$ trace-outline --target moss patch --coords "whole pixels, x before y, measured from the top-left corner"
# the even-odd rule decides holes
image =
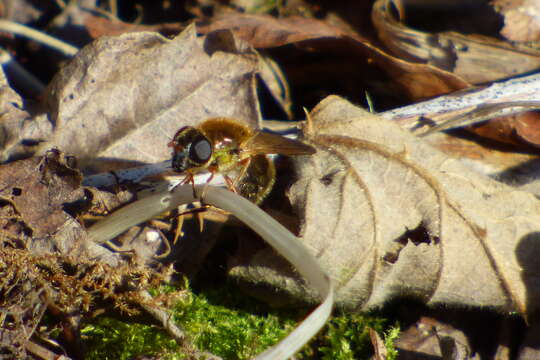
[[[248,359],[276,343],[288,334],[307,314],[303,311],[283,311],[271,310],[267,306],[249,298],[230,287],[183,297],[173,308],[174,319],[186,332],[199,350],[210,352],[225,359]],[[185,358],[180,347],[159,327],[137,323],[129,323],[109,318],[102,318],[84,328],[85,342],[89,350],[88,354],[90,359],[127,359],[141,354],[154,355],[158,354],[164,358],[177,359]],[[310,342],[296,357],[300,359],[368,359],[373,352],[367,327],[371,327],[384,337],[389,359],[396,359],[397,353],[392,345],[399,332],[398,326],[390,327],[387,320],[378,316],[359,314],[337,313],[317,337]]]
[[[183,359],[184,357],[179,351],[179,347],[174,340],[170,338],[166,332],[155,326],[136,323],[129,323],[116,319],[107,317],[103,317],[88,325],[83,328],[82,333],[83,339],[88,350],[86,359],[120,360],[129,359],[139,355],[160,355],[167,359]]]

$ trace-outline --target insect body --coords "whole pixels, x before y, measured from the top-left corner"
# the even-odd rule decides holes
[[[175,135],[169,146],[173,147],[172,166],[175,171],[187,174],[186,182],[193,179],[193,175],[205,171],[211,172],[208,183],[216,173],[222,174],[228,183],[229,187],[255,203],[260,203],[269,193],[275,181],[275,169],[272,161],[268,159],[267,154],[299,155],[307,155],[315,153],[315,148],[297,141],[278,135],[254,130],[230,118],[212,118],[203,122],[197,127],[182,127]]]

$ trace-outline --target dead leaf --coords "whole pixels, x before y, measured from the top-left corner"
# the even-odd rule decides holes
[[[142,24],[134,24],[121,21],[118,19],[113,20],[87,13],[84,25],[91,37],[94,39],[104,36],[112,36],[132,32],[151,31],[158,32],[162,34],[178,34],[184,27],[179,23],[170,23],[150,25]]]
[[[395,344],[400,353],[406,354],[405,359],[415,359],[425,357],[431,357],[445,359],[480,359],[479,353],[473,354],[467,335],[462,329],[457,329],[448,323],[442,322],[436,319],[423,316],[418,321],[402,331]]]
[[[513,189],[474,172],[456,159],[448,158],[395,124],[368,113],[340,98],[333,96],[325,99],[311,112],[312,124],[306,128],[305,141],[317,148],[317,155],[296,160],[299,180],[290,188],[290,197],[301,219],[301,236],[336,282],[338,303],[350,309],[368,309],[381,306],[391,299],[401,296],[416,298],[431,306],[437,304],[488,307],[502,311],[518,311],[525,315],[535,311],[539,305],[537,286],[539,280],[534,252],[530,247],[540,239],[540,202],[534,195]],[[294,276],[278,275],[282,270],[273,266],[273,259],[267,256],[263,261],[256,254],[249,265],[233,267],[231,274],[258,285],[262,282],[296,297],[313,298],[301,283],[293,281]],[[263,262],[271,275],[265,276]]]
[[[522,140],[536,147],[540,146],[540,125],[539,127],[540,114],[537,112],[528,112],[516,116],[515,130],[518,137]]]
[[[81,316],[97,309],[102,300],[113,301],[115,306],[127,312],[135,312],[133,303],[143,306],[158,306],[159,302],[142,299],[136,295],[147,287],[154,288],[170,277],[172,268],[155,266],[156,261],[151,254],[141,254],[140,262],[130,261],[98,244],[88,240],[86,231],[76,217],[88,207],[87,192],[80,186],[82,178],[80,172],[74,169],[69,158],[57,150],[50,150],[45,156],[11,162],[0,166],[0,269],[2,301],[0,305],[3,326],[0,330],[0,346],[8,358],[27,358],[26,352],[33,352],[37,349],[31,341],[46,309],[61,318],[72,327],[64,327],[66,338],[77,341]],[[147,248],[143,249],[144,244],[139,244],[136,249],[143,251],[158,246],[158,241],[147,241]],[[147,266],[151,258],[153,267]],[[51,352],[48,357],[57,355]],[[147,235],[146,239],[155,240]],[[165,296],[165,300],[173,300]]]
[[[336,38],[345,37],[351,35],[337,27],[322,21],[298,16],[293,16],[280,19],[267,15],[235,14],[227,14],[216,19],[207,25],[199,24],[197,27],[202,33],[206,33],[217,30],[230,29],[234,31],[235,35],[251,44],[254,48],[268,48],[282,46],[288,44],[298,43],[308,40],[324,38]],[[356,34],[357,39],[361,41],[367,42],[367,39]]]
[[[538,113],[534,112],[526,112],[520,114],[498,118],[471,127],[471,131],[480,136],[486,139],[490,139],[498,142],[527,149],[523,144],[536,145],[540,140],[537,128]]]
[[[38,20],[43,10],[37,8],[27,1],[10,1],[3,5],[2,10],[2,18],[8,19],[23,24],[32,22]],[[54,4],[46,4],[48,5],[52,7]]]
[[[80,186],[82,177],[79,171],[73,168],[69,158],[57,150],[50,150],[45,156],[16,161],[0,166],[0,215],[0,236],[7,239],[28,251],[32,255],[41,256],[48,254],[90,257],[103,263],[113,266],[118,265],[119,259],[118,254],[113,253],[99,245],[86,241],[86,232],[83,226],[75,217],[79,212],[84,210],[87,201],[84,189]]]
[[[368,329],[370,338],[374,349],[374,360],[386,360],[387,358],[387,350],[386,348],[383,340],[375,330],[371,328]]]
[[[285,75],[278,64],[273,59],[261,53],[260,58],[260,69],[259,74],[260,76],[273,98],[284,112],[287,116],[289,120],[293,118],[292,109],[292,103],[290,91]]]
[[[27,111],[23,110],[23,100],[8,84],[4,71],[1,68],[0,73],[0,162],[5,162],[10,157],[15,158],[20,154],[25,152],[22,142],[23,137],[22,135],[29,126],[31,116]]]
[[[493,38],[482,36],[464,35],[454,32],[446,32],[430,34],[412,29],[399,22],[392,14],[390,8],[390,1],[380,0],[374,4],[372,15],[373,23],[380,39],[393,53],[407,60],[424,63],[437,67],[442,70],[450,72],[470,83],[475,84],[487,82],[509,77],[529,72],[540,67],[540,51],[529,48],[516,46]]]
[[[507,0],[494,0],[492,3],[493,7],[504,17],[504,26],[500,33],[509,40],[521,42],[532,42],[540,40],[540,16],[538,2],[533,0],[515,0],[511,1]]]
[[[511,145],[513,151],[526,152],[535,152],[531,145],[535,146],[536,129],[535,120],[537,116],[537,112],[523,112],[537,109],[540,103],[536,100],[540,94],[537,90],[540,83],[538,73],[528,76],[520,77],[490,84],[486,86],[476,87],[445,95],[426,101],[387,111],[379,114],[380,116],[397,122],[404,128],[421,137],[430,137],[429,142],[439,147],[433,139],[433,135],[444,130],[466,127],[470,131],[484,138],[482,143],[487,143],[486,139],[496,140],[497,144],[492,143],[489,149],[484,147],[486,151],[492,151],[493,147],[500,148],[504,145]],[[506,160],[503,164],[496,159],[491,165],[499,165],[503,166],[510,165]],[[458,146],[459,138],[449,139]],[[506,152],[510,151],[510,146],[503,146]],[[438,140],[448,141],[443,137],[438,136]],[[520,157],[515,152],[511,157]],[[477,146],[480,151],[482,146]],[[506,158],[511,158],[509,153]],[[469,146],[465,144],[464,148]]]
[[[254,85],[257,62],[256,54],[244,45],[238,44],[228,31],[216,32],[197,39],[194,28],[190,28],[171,41],[155,33],[132,33],[110,38],[100,38],[80,51],[70,63],[59,72],[50,85],[47,98],[51,113],[50,117],[55,131],[41,149],[55,146],[70,154],[75,154],[82,162],[97,158],[119,158],[127,161],[156,162],[170,158],[170,150],[166,145],[179,127],[196,123],[212,116],[234,117],[255,127],[260,117]]]
[[[57,151],[51,151],[43,158],[35,158],[24,161],[17,161],[2,165],[0,173],[0,198],[13,204],[17,212],[32,231],[33,236],[38,237],[54,234],[72,217],[65,212],[65,205],[81,199],[84,195],[80,185],[82,178],[81,173],[67,165],[65,158]]]
[[[468,87],[468,83],[453,74],[430,65],[421,64],[405,61],[392,56],[378,48],[367,38],[349,29],[344,29],[320,20],[294,16],[278,19],[269,16],[258,15],[235,14],[219,17],[208,25],[198,25],[198,30],[204,33],[219,29],[230,29],[236,35],[256,48],[266,48],[282,46],[288,44],[294,44],[311,52],[317,49],[321,51],[343,49],[339,59],[360,59],[364,60],[371,59],[397,83],[403,88],[411,99],[421,99]],[[339,76],[339,72],[332,68],[332,77]],[[356,72],[359,68],[358,61],[355,61]]]

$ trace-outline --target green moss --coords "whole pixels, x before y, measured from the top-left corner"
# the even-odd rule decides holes
[[[217,292],[205,295],[193,295],[189,304],[180,304],[175,315],[175,319],[192,337],[194,343],[199,349],[203,349],[226,359],[245,359],[250,358],[277,342],[288,334],[295,326],[296,320],[288,319],[277,314],[268,313],[252,307],[256,311],[247,311],[245,299],[235,298],[237,294],[232,294],[223,288],[220,292],[223,298],[220,304],[216,303]],[[236,306],[232,306],[232,302],[237,302]]]
[[[86,358],[91,359],[118,360],[129,359],[137,355],[145,354],[148,355],[160,355],[167,359],[182,359],[182,355],[175,355],[179,348],[175,341],[170,338],[164,331],[154,326],[136,323],[127,323],[117,319],[107,317],[103,317],[90,324],[85,326],[82,331],[83,340],[88,350]]]
[[[384,343],[387,350],[387,358],[388,360],[392,360],[397,359],[398,353],[397,349],[395,347],[395,342],[398,338],[400,333],[400,329],[399,326],[395,326],[391,328],[385,333]]]
[[[288,334],[307,314],[303,311],[276,311],[240,293],[235,288],[226,287],[199,294],[191,293],[180,300],[173,310],[175,322],[183,328],[199,350],[207,351],[226,359],[247,359],[273,345]],[[373,353],[368,331],[369,326],[383,336],[388,352],[388,359],[396,359],[397,353],[392,345],[399,333],[398,327],[391,328],[386,325],[387,321],[380,317],[367,315],[343,313],[334,316],[327,327],[297,355],[297,359],[368,359]],[[90,350],[89,359],[126,359],[139,354],[158,354],[167,358],[182,359],[181,348],[162,331],[157,327],[134,323],[125,323],[109,318],[103,318],[88,326],[84,330],[86,344]]]
[[[369,328],[372,328],[380,334],[384,334],[387,322],[383,317],[363,314],[340,313],[333,316],[321,334],[314,339],[309,347],[302,351],[301,357],[308,359],[315,356],[322,359],[329,360],[369,359],[373,353],[373,349],[369,335]],[[393,344],[395,337],[385,336],[385,344],[388,350],[394,351]],[[390,328],[392,335],[399,335],[399,327]],[[395,359],[397,354],[393,357],[389,356],[388,359]]]

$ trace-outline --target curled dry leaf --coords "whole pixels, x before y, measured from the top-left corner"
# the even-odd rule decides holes
[[[119,158],[127,161],[150,162],[162,161],[170,156],[170,150],[166,144],[178,128],[184,125],[194,124],[211,116],[224,116],[236,118],[256,126],[259,115],[254,83],[258,60],[254,52],[234,39],[229,31],[214,32],[203,38],[197,38],[194,27],[190,27],[171,41],[154,32],[131,33],[115,37],[102,37],[80,51],[71,62],[58,73],[48,88],[47,100],[54,129],[47,142],[42,145],[43,150],[55,145],[67,153],[74,154],[82,161],[99,158]]]
[[[234,14],[220,17],[207,26],[198,26],[198,30],[204,33],[216,30],[230,29],[235,35],[251,44],[254,48],[269,48],[292,44],[305,48],[312,52],[316,49],[328,49],[325,45],[331,44],[333,48],[342,48],[347,58],[359,58],[363,60],[369,58],[403,88],[412,99],[420,99],[438,95],[467,87],[468,83],[453,74],[430,65],[415,63],[399,59],[386,53],[373,44],[365,37],[348,29],[341,28],[320,20],[295,16],[279,19],[264,15]],[[333,77],[337,76],[332,72]],[[354,67],[358,67],[357,62]]]
[[[312,122],[305,133],[305,140],[317,149],[317,154],[297,161],[299,179],[290,190],[290,198],[298,210],[302,223],[300,236],[335,280],[338,288],[337,300],[341,305],[351,309],[368,309],[379,306],[396,296],[407,296],[419,299],[427,304],[461,305],[489,307],[503,311],[515,310],[527,314],[535,310],[539,303],[536,241],[540,240],[540,201],[532,194],[515,190],[476,173],[455,159],[448,158],[395,124],[368,113],[340,98],[332,96],[322,101],[311,113]],[[311,297],[293,275],[284,275],[283,269],[273,268],[271,256],[257,254],[249,265],[233,268],[231,274],[255,284],[265,282],[294,296]]]
[[[292,108],[292,103],[290,91],[285,75],[279,66],[271,57],[261,54],[260,57],[260,69],[259,74],[270,93],[277,103],[285,113],[289,119],[293,119]]]
[[[405,26],[394,17],[390,10],[390,1],[380,0],[373,5],[372,20],[381,41],[395,54],[406,59],[423,62],[452,73],[470,83],[475,84],[492,81],[525,73],[537,69],[540,65],[540,52],[530,48],[518,47],[494,38],[475,36],[467,36],[454,32],[448,32],[432,34],[414,30]]]

